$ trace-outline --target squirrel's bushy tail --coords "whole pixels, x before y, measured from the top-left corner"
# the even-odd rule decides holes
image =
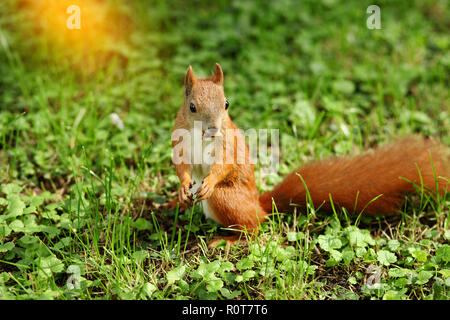
[[[364,214],[395,214],[404,200],[404,194],[415,191],[414,185],[403,178],[413,182],[420,188],[422,184],[425,190],[434,190],[439,189],[439,193],[444,194],[449,187],[448,180],[449,176],[448,157],[445,147],[434,140],[417,137],[407,137],[387,146],[381,147],[352,158],[337,158],[313,162],[291,173],[271,191],[264,193],[260,196],[260,203],[265,212],[272,212],[272,198],[280,212],[294,211],[293,203],[305,207],[307,194],[304,184],[298,174],[302,177],[306,185],[315,208],[331,210],[330,199],[330,193],[334,206],[346,207],[348,211],[358,214],[364,209]],[[375,201],[370,201],[379,196]]]

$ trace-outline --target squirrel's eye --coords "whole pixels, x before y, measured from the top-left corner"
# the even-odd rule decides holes
[[[225,104],[225,109],[226,111],[229,107],[229,104],[228,99]]]
[[[192,103],[191,102],[190,107],[191,112],[195,113],[196,112],[196,108],[194,104]]]

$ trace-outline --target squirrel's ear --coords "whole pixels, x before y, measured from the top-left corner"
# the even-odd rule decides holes
[[[215,73],[212,79],[214,83],[222,85],[223,83],[223,72],[221,67],[217,62],[215,65]]]
[[[194,73],[192,68],[189,64],[189,67],[185,76],[184,87],[185,85],[185,93],[187,97],[190,93],[194,85],[196,80],[195,79]]]

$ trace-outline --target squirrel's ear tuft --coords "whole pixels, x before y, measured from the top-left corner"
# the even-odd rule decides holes
[[[222,85],[223,83],[223,72],[221,67],[217,62],[215,65],[215,73],[212,78],[212,80],[214,83]]]
[[[194,73],[192,68],[189,64],[189,67],[185,76],[184,87],[185,85],[185,93],[187,97],[190,93],[194,85],[196,80],[195,79]]]

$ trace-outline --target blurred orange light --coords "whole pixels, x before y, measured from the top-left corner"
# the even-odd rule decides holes
[[[125,16],[118,14],[117,5],[107,0],[23,0],[20,6],[31,8],[34,18],[33,22],[34,26],[35,36],[41,37],[46,45],[48,50],[53,50],[64,51],[66,54],[80,57],[87,56],[94,57],[100,53],[105,53],[115,48],[129,36],[131,25],[130,19]],[[80,10],[80,29],[70,27],[74,22],[73,16],[74,12],[68,13],[67,9],[71,6],[77,6]]]

